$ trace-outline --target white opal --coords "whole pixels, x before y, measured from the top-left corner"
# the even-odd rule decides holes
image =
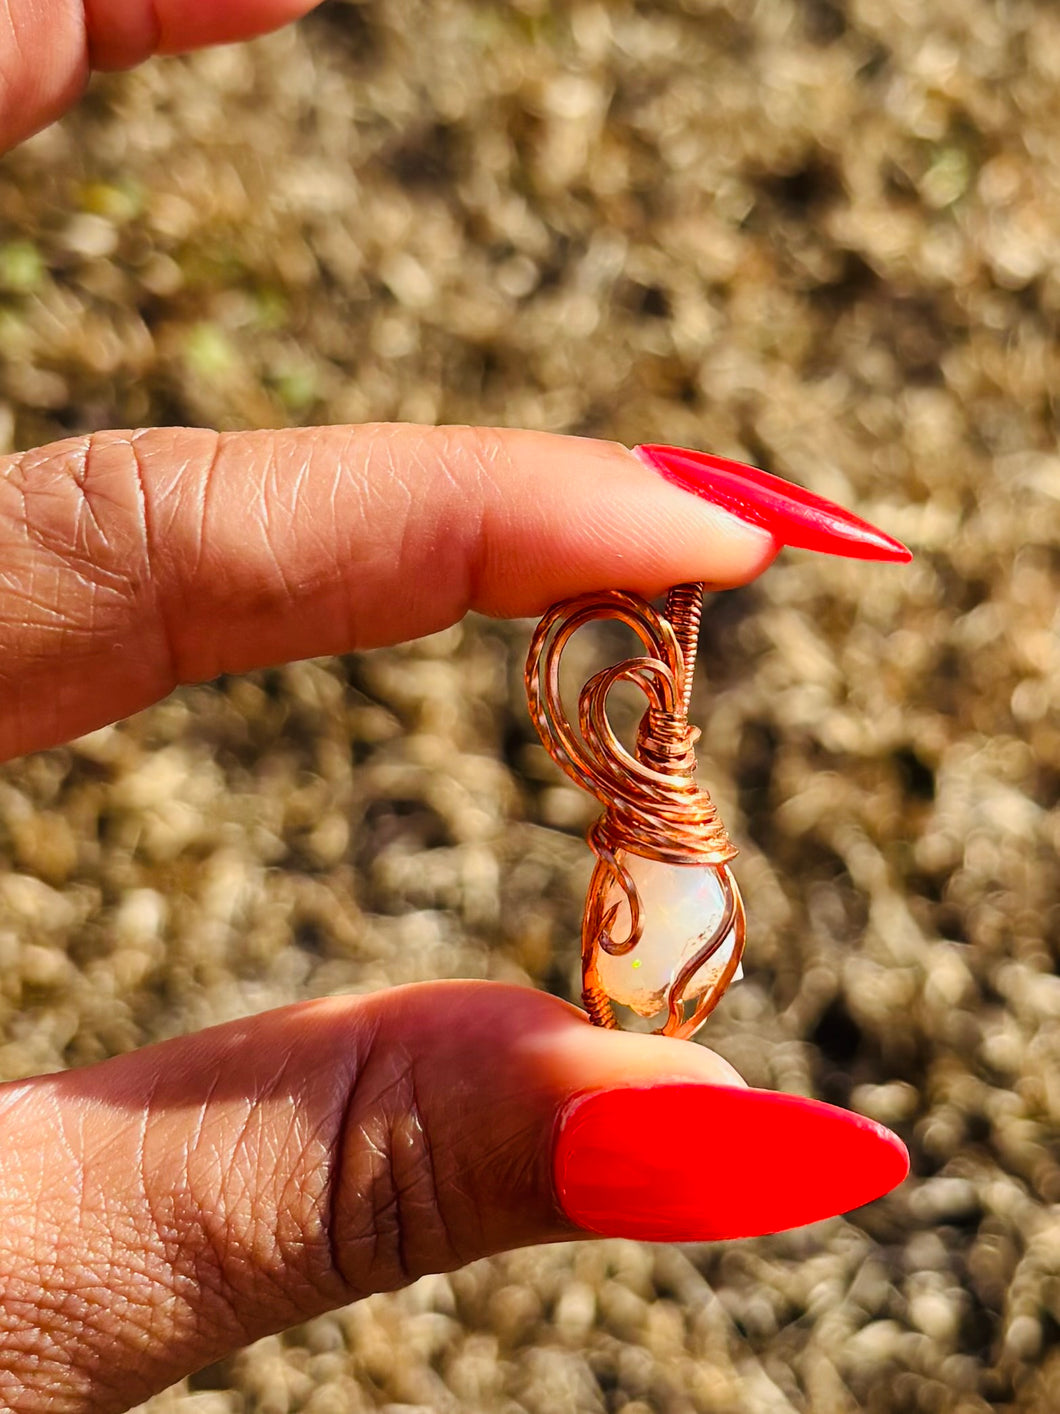
[[[668,989],[682,966],[704,946],[722,920],[725,905],[724,894],[717,871],[709,866],[670,865],[624,851],[618,856],[636,883],[641,905],[642,935],[635,949],[621,956],[610,955],[600,948],[597,955],[600,982],[609,997],[647,1018],[666,1006]],[[683,1001],[696,1000],[719,980],[732,954],[735,939],[731,930],[720,947],[692,977],[684,990]],[[604,899],[604,912],[618,901],[619,908],[610,930],[617,941],[629,936],[630,910],[624,893],[616,883],[611,885]],[[733,977],[743,975],[740,966]]]

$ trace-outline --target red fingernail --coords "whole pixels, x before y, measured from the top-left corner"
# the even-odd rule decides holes
[[[560,1204],[573,1223],[597,1234],[666,1242],[720,1240],[777,1232],[852,1210],[885,1194],[905,1178],[910,1165],[904,1144],[888,1130],[871,1120],[820,1102],[770,1091],[677,1083],[595,1092],[573,1099],[561,1119],[554,1156],[554,1180]]]
[[[744,520],[763,527],[781,543],[840,556],[874,560],[907,561],[912,558],[910,551],[895,539],[836,504],[794,484],[750,466],[697,451],[653,444],[634,447],[634,453],[671,483],[711,501]]]

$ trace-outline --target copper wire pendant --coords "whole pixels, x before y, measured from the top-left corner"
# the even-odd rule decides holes
[[[701,733],[687,721],[704,585],[680,584],[669,591],[662,615],[637,595],[618,590],[584,595],[554,605],[539,623],[530,647],[525,676],[530,713],[547,752],[577,785],[595,795],[605,808],[586,836],[597,860],[588,889],[582,925],[583,1003],[595,1025],[616,1028],[615,1003],[645,1015],[667,1012],[658,1034],[688,1038],[703,1023],[740,967],[745,938],[745,909],[728,865],[736,853],[709,794],[696,783],[694,744]],[[600,618],[618,621],[632,629],[647,651],[595,674],[579,693],[577,730],[566,716],[560,694],[559,667],[564,647],[581,627]],[[617,682],[631,682],[644,693],[647,704],[632,754],[616,736],[607,715],[607,695]]]

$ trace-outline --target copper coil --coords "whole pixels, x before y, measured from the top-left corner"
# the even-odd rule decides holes
[[[681,650],[685,670],[682,697],[682,715],[687,717],[690,708],[693,676],[702,612],[703,584],[676,585],[668,592],[665,608],[665,617],[675,628]]]
[[[727,864],[736,854],[709,794],[696,784],[694,744],[700,733],[687,720],[702,590],[702,585],[681,585],[670,591],[665,617],[637,596],[619,590],[581,596],[552,607],[540,622],[530,647],[525,678],[530,712],[546,750],[571,779],[600,799],[605,811],[588,831],[588,841],[597,858],[583,916],[583,1000],[595,1025],[616,1026],[611,1002],[599,981],[597,961],[600,950],[617,957],[634,949],[642,936],[641,904],[635,882],[619,856],[626,852],[668,864],[710,866],[717,872],[725,903],[722,920],[703,946],[680,969],[668,991],[665,1035],[691,1035],[716,1003],[740,963],[745,935],[743,904]],[[583,625],[603,617],[625,623],[638,637],[649,655],[631,658],[595,674],[580,691],[576,731],[562,704],[559,679],[560,658],[569,640]],[[619,682],[632,683],[643,692],[648,704],[638,732],[635,756],[617,738],[606,713],[608,693]],[[682,991],[732,932],[733,949],[721,978],[686,1017]],[[603,906],[614,884],[624,895],[631,915],[628,937],[618,940],[611,932],[620,905]]]
[[[593,1024],[606,1029],[618,1029],[612,1006],[609,998],[599,985],[595,984],[591,986],[587,985],[583,987],[582,997],[584,1006]]]

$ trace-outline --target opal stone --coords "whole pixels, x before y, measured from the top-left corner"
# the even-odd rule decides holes
[[[666,1005],[667,992],[678,971],[708,941],[724,917],[724,895],[718,872],[709,866],[670,865],[625,851],[617,855],[636,882],[642,909],[642,936],[634,950],[621,956],[613,956],[600,949],[597,955],[600,983],[610,997],[643,1017],[652,1017]],[[718,950],[691,978],[684,991],[682,1000],[695,1001],[718,982],[732,953],[734,938],[731,930]],[[604,912],[618,901],[620,907],[610,930],[619,941],[629,935],[630,915],[628,900],[617,884],[612,884],[604,899]]]

